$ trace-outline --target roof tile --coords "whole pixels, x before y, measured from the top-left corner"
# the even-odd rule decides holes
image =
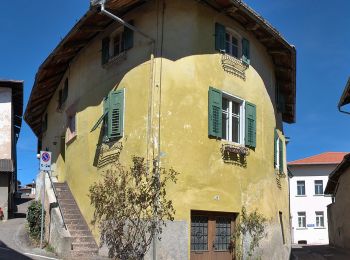
[[[327,152],[304,158],[292,161],[287,164],[289,165],[299,165],[318,164],[339,164],[343,159],[347,152]]]

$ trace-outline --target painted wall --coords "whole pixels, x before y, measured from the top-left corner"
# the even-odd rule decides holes
[[[125,164],[130,164],[132,155],[147,157],[152,151],[161,152],[161,166],[174,168],[181,173],[177,184],[168,186],[168,196],[173,200],[176,211],[175,219],[181,223],[179,233],[188,234],[182,247],[174,243],[167,246],[167,250],[180,250],[189,256],[190,248],[190,210],[201,210],[239,213],[244,204],[249,211],[256,209],[268,218],[268,237],[262,244],[261,253],[264,259],[287,259],[290,251],[288,194],[287,178],[277,178],[274,168],[274,128],[282,126],[281,115],[275,113],[274,94],[274,73],[272,61],[265,48],[240,26],[228,18],[195,1],[166,1],[163,43],[163,59],[150,60],[152,46],[141,35],[135,34],[134,48],[127,52],[126,59],[105,67],[101,67],[101,39],[119,26],[114,24],[90,43],[71,64],[59,87],[63,87],[65,77],[69,78],[69,92],[68,99],[62,111],[57,111],[58,90],[48,106],[48,129],[43,136],[43,147],[53,152],[53,174],[61,181],[67,181],[87,222],[91,222],[93,211],[87,195],[89,186],[100,178],[102,172],[108,168],[100,164],[107,158],[113,158],[113,146],[106,152],[107,146],[101,144],[102,137],[101,126],[96,131],[90,131],[102,113],[103,98],[114,88],[125,88],[125,133],[122,139],[124,149],[121,155],[121,161]],[[210,85],[253,103],[257,106],[257,146],[255,150],[251,150],[245,165],[226,164],[222,159],[220,148],[224,142],[208,138],[208,91]],[[219,22],[234,29],[244,37],[249,38],[251,45],[251,65],[246,72],[246,81],[224,71],[221,64],[221,55],[214,50],[214,22]],[[126,16],[125,20],[133,19],[137,27],[155,38],[157,34],[157,13],[152,1]],[[77,136],[65,145],[65,161],[60,152],[60,137],[65,134],[67,118],[66,109],[75,110],[77,114]],[[286,242],[283,246],[279,217],[279,211],[283,213],[284,230]],[[97,240],[99,232],[94,226],[90,226]],[[153,114],[148,113],[149,104],[153,109]],[[157,150],[158,136],[160,140],[160,151]],[[155,112],[160,107],[160,116]],[[147,124],[150,117],[153,123]],[[147,133],[152,134],[149,139]]]
[[[0,88],[0,159],[12,159],[12,89],[8,88]]]
[[[349,209],[350,201],[349,195],[350,177],[350,169],[348,168],[341,176],[339,179],[339,185],[336,191],[335,202],[328,206],[329,228],[329,240],[330,244],[339,247],[346,248],[350,249],[350,225],[349,221],[350,215],[350,207]]]
[[[293,176],[290,180],[290,200],[291,206],[292,228],[292,243],[296,244],[301,240],[306,240],[308,244],[329,244],[328,235],[327,205],[331,204],[331,197],[322,195],[315,195],[315,180],[323,180],[323,190],[326,187],[328,179],[328,175],[335,169],[336,165],[290,165],[289,167],[293,175]],[[324,228],[316,227],[316,211],[320,211],[324,212]],[[298,212],[306,212],[306,228],[298,228]],[[297,195],[297,181],[305,181],[305,196]]]

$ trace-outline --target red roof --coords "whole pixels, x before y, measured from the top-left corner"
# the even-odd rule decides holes
[[[299,165],[318,164],[339,164],[343,159],[346,154],[349,154],[345,152],[326,152],[320,154],[308,157],[290,162],[289,161],[288,165]]]

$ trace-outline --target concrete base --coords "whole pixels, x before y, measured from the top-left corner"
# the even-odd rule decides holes
[[[42,195],[44,181],[43,177],[45,176],[45,209],[46,213],[45,222],[45,240],[54,248],[56,253],[60,256],[65,257],[69,256],[71,251],[72,238],[68,230],[64,228],[62,216],[57,206],[57,201],[49,178],[47,173],[40,172],[37,177],[37,189],[36,198],[40,201],[42,201],[43,193]]]

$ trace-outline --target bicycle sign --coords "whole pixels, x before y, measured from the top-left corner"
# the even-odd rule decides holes
[[[51,152],[45,151],[40,151],[40,170],[43,171],[50,171],[51,169]]]

